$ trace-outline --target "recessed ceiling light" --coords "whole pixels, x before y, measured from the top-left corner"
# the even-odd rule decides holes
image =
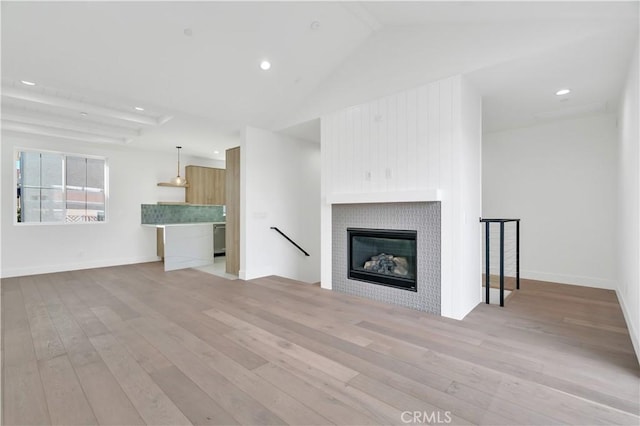
[[[569,89],[561,89],[556,92],[556,95],[560,96],[565,95],[570,93],[572,91]]]
[[[21,83],[28,86],[34,86],[37,84],[35,83],[30,81],[22,80],[21,79]]]
[[[214,154],[219,154],[219,152],[220,151],[216,150],[215,149]]]
[[[260,68],[265,71],[270,69],[271,67],[271,63],[269,61],[265,60],[263,60],[260,64]]]
[[[312,23],[311,21],[310,28],[313,30],[318,30],[320,27],[320,22],[318,21],[313,21]]]
[[[80,112],[80,115],[84,117],[85,117],[89,114],[86,112]]]
[[[144,111],[144,108],[142,107],[137,106],[133,108],[137,111]]]

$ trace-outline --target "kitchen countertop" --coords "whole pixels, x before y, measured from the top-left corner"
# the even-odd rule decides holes
[[[183,226],[204,225],[213,225],[226,224],[226,222],[191,222],[189,223],[177,223],[155,224],[142,224],[142,226],[150,227],[161,228],[168,226]]]

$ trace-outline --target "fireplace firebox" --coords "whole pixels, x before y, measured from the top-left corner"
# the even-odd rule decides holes
[[[411,291],[417,291],[416,264],[417,247],[416,242],[417,232],[410,230],[399,230],[348,228],[348,278],[380,285],[388,286]]]

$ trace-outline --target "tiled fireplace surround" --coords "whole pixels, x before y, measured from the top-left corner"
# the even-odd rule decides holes
[[[337,204],[332,205],[332,289],[337,291],[440,315],[441,303],[441,202],[395,202],[391,203]],[[347,274],[347,228],[396,229],[417,231],[417,292],[348,279]]]

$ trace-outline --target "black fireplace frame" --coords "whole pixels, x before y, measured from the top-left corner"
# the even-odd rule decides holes
[[[414,278],[410,279],[391,275],[387,275],[371,272],[355,270],[351,266],[353,237],[362,236],[376,238],[384,238],[401,239],[415,241],[416,247],[416,257],[418,252],[417,248],[418,244],[417,231],[413,230],[372,229],[366,228],[347,228],[347,270],[349,279],[366,282],[371,284],[387,286],[409,291],[417,292],[417,284],[418,280],[417,273],[417,259],[413,263],[411,272]]]

